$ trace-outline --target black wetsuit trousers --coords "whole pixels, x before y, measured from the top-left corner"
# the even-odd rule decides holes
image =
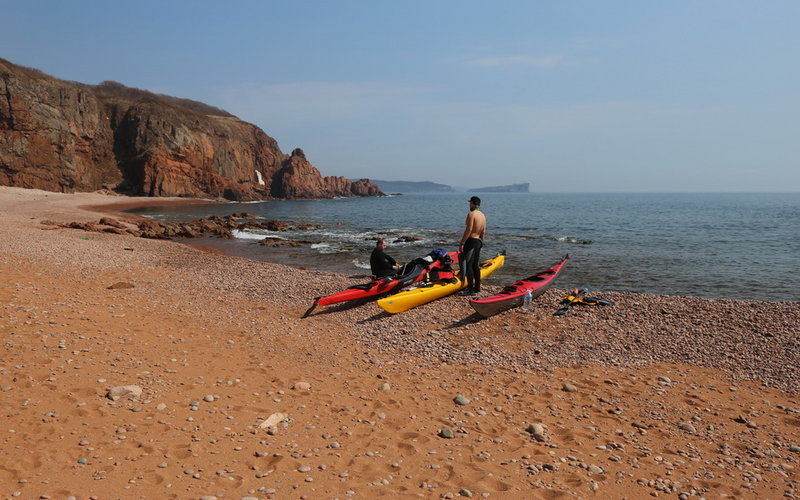
[[[467,281],[467,287],[476,293],[480,292],[480,255],[483,244],[480,238],[468,238],[464,244],[463,250],[460,256],[460,268]]]

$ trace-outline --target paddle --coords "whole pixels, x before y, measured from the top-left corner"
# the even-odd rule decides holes
[[[579,301],[579,299],[586,295],[589,291],[588,287],[583,286],[579,289],[574,290],[571,298],[565,299],[562,302],[566,301],[565,305],[553,313],[554,316],[558,316],[566,314],[571,306]]]
[[[318,302],[321,297],[315,297],[313,303],[309,309],[305,312],[301,318],[302,319],[308,317],[311,313],[317,306]]]

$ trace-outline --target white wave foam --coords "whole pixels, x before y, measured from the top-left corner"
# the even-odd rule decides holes
[[[587,245],[592,243],[591,240],[586,240],[575,237],[565,236],[553,238],[555,241],[564,243],[575,244]]]
[[[371,269],[369,262],[362,262],[357,258],[356,258],[352,260],[352,262],[356,268],[365,269]]]
[[[269,232],[263,232],[265,231],[258,232],[248,231],[234,230],[230,233],[237,239],[251,240],[255,240],[260,241],[264,239],[271,239],[282,240],[287,239],[275,234],[269,234]]]
[[[333,247],[327,243],[315,243],[310,246],[310,248],[316,250],[322,254],[329,254],[340,253],[344,251],[339,248]]]
[[[233,236],[238,239],[253,240],[259,240],[259,241],[263,239],[268,236],[261,234],[254,233],[249,231],[233,230],[232,233]]]

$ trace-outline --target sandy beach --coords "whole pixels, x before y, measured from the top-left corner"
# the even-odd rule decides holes
[[[453,296],[391,317],[372,303],[324,308],[301,320],[312,299],[358,283],[351,277],[240,259],[173,242],[61,227],[68,222],[96,222],[107,216],[133,228],[139,217],[118,212],[122,208],[145,203],[186,202],[180,199],[132,199],[96,193],[68,194],[0,187],[0,326],[4,350],[0,366],[0,498],[48,499],[377,498],[639,499],[644,498],[799,498],[800,444],[800,304],[592,291],[616,303],[608,307],[575,307],[563,318],[552,315],[567,290],[551,289],[535,301],[529,314],[515,310],[478,320],[464,298]]]

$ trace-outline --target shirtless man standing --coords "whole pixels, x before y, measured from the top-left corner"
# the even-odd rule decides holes
[[[470,209],[465,222],[466,227],[461,240],[459,248],[460,256],[459,260],[462,276],[465,276],[467,281],[467,287],[461,295],[474,295],[480,292],[480,255],[486,228],[486,217],[480,210],[481,201],[479,197],[474,196],[469,199]]]

